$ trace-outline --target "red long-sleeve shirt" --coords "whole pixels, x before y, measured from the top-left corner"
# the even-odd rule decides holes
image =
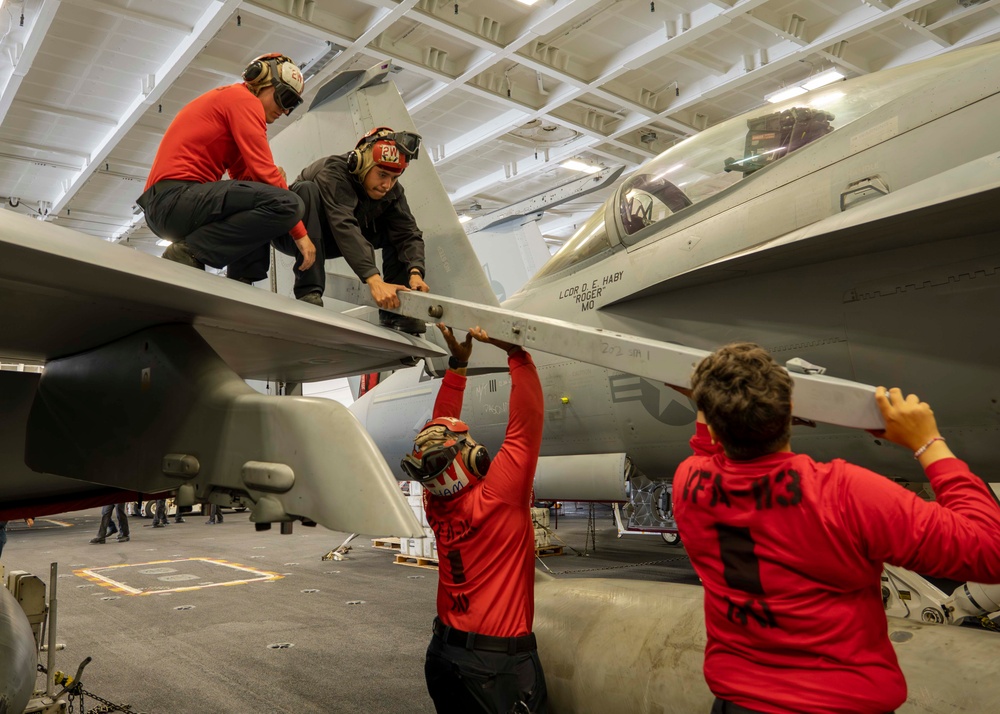
[[[439,556],[438,617],[444,623],[460,630],[499,637],[523,636],[533,631],[534,531],[530,513],[530,501],[534,474],[541,445],[543,421],[543,396],[536,368],[529,354],[518,349],[508,360],[511,373],[511,388],[508,426],[503,444],[492,460],[487,476],[477,484],[449,498],[426,495],[424,501],[429,523],[435,532]],[[449,370],[445,375],[432,415],[460,417],[467,378]]]
[[[266,115],[262,104],[244,84],[232,84],[206,92],[182,108],[168,128],[159,147],[146,184],[146,190],[159,181],[168,179],[204,183],[219,181],[227,171],[231,179],[257,182],[287,189],[287,184],[276,167],[267,139]],[[306,230],[300,220],[290,233],[296,240],[306,235]]]
[[[744,462],[730,460],[710,443],[706,426],[700,423],[691,444],[695,453],[676,469],[673,492],[676,521],[689,556],[704,585],[707,642],[704,669],[709,687],[717,696],[752,709],[775,714],[790,712],[876,714],[892,711],[906,700],[906,684],[890,641],[880,591],[882,564],[886,561],[924,574],[960,580],[1000,583],[1000,510],[984,483],[959,459],[942,459],[926,469],[938,501],[928,502],[878,474],[840,460],[820,464],[805,455],[785,451]]]

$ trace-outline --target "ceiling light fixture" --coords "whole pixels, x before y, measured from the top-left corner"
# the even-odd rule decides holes
[[[786,87],[766,96],[765,99],[771,103],[779,103],[785,100],[798,96],[807,92],[802,86],[796,85],[794,86]]]
[[[462,224],[466,223],[472,220],[472,217],[468,215],[464,214],[459,216],[459,222]]]
[[[536,4],[539,0],[518,0],[516,1],[520,3],[529,6]]]
[[[590,174],[596,173],[601,170],[601,167],[583,162],[582,160],[576,159],[570,159],[559,164],[564,168],[571,170],[583,172]]]
[[[845,78],[845,75],[837,69],[829,69],[811,78],[802,85],[806,90],[810,91],[843,79]]]

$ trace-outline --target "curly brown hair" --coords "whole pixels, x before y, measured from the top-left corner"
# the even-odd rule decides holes
[[[779,451],[789,440],[791,432],[791,406],[792,380],[788,373],[765,349],[754,343],[742,342],[726,345],[702,360],[696,368],[692,378],[692,397],[729,457],[735,460],[748,460]]]

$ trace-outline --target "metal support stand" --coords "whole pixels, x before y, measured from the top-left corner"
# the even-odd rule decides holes
[[[595,503],[589,503],[586,538],[585,539],[585,555],[592,551],[596,553],[596,514]]]
[[[57,591],[58,563],[53,561],[50,565],[50,574],[47,630],[48,642],[46,663],[48,671],[46,677],[46,696],[53,698],[54,689],[55,653],[57,647],[56,633],[57,619]]]

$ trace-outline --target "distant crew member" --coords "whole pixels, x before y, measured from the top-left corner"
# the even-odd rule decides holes
[[[184,107],[168,127],[153,163],[144,193],[136,202],[144,209],[147,226],[157,235],[173,243],[162,253],[164,258],[200,269],[207,265],[217,268],[228,266],[227,277],[250,284],[266,277],[270,259],[269,243],[276,236],[290,233],[304,269],[311,267],[316,252],[301,220],[303,207],[275,165],[267,139],[267,126],[301,104],[304,81],[298,67],[288,57],[276,52],[254,59],[243,72],[243,82],[210,90]],[[221,180],[227,172],[231,180]]]
[[[423,234],[419,229],[409,208],[404,191],[398,180],[411,161],[419,157],[420,137],[410,132],[396,132],[387,127],[377,127],[361,138],[352,152],[320,159],[303,169],[291,187],[305,204],[304,222],[315,243],[316,259],[310,268],[299,254],[296,263],[294,294],[300,300],[321,306],[326,281],[325,260],[342,256],[358,277],[368,285],[373,299],[380,306],[380,323],[405,332],[421,334],[427,330],[423,321],[399,316],[386,310],[399,307],[398,291],[411,289],[426,292]],[[275,248],[289,255],[297,255],[292,236],[281,236],[274,241]],[[382,268],[380,272],[375,256],[376,248],[382,251]]]
[[[154,506],[154,518],[152,526],[155,528],[160,528],[168,525],[166,498],[156,499]]]
[[[102,515],[98,535],[89,542],[93,544],[104,544],[107,536],[116,532],[113,529],[112,514],[116,513],[119,526],[117,542],[129,542],[130,538],[129,525],[124,502],[122,503],[105,505],[102,509]]]
[[[695,454],[677,468],[673,488],[676,521],[691,560],[704,585],[707,640],[703,672],[716,699],[712,712],[768,713],[805,712],[884,714],[904,704],[907,687],[889,639],[879,579],[885,561],[932,577],[1000,583],[1000,509],[984,483],[953,455],[940,434],[930,407],[912,394],[904,398],[899,389],[878,387],[875,397],[887,427],[881,437],[913,451],[935,491],[937,502],[928,502],[882,476],[839,459],[824,464],[791,450],[792,379],[762,347],[736,342],[703,359],[692,376],[692,395],[700,414],[691,444]]]
[[[403,458],[402,467],[410,478],[422,482],[428,521],[435,533],[440,560],[437,609],[432,638],[426,654],[425,673],[428,689],[438,713],[457,714],[529,712],[546,712],[547,690],[532,631],[534,604],[534,532],[530,511],[533,477],[541,445],[543,418],[543,396],[537,371],[529,354],[519,347],[490,337],[485,331],[474,327],[460,344],[449,328],[439,325],[452,354],[433,412],[433,417],[416,437],[413,453]],[[473,440],[465,423],[460,420],[466,382],[465,371],[472,349],[472,338],[495,345],[507,352],[511,378],[508,426],[503,444],[492,460],[484,447]]]

